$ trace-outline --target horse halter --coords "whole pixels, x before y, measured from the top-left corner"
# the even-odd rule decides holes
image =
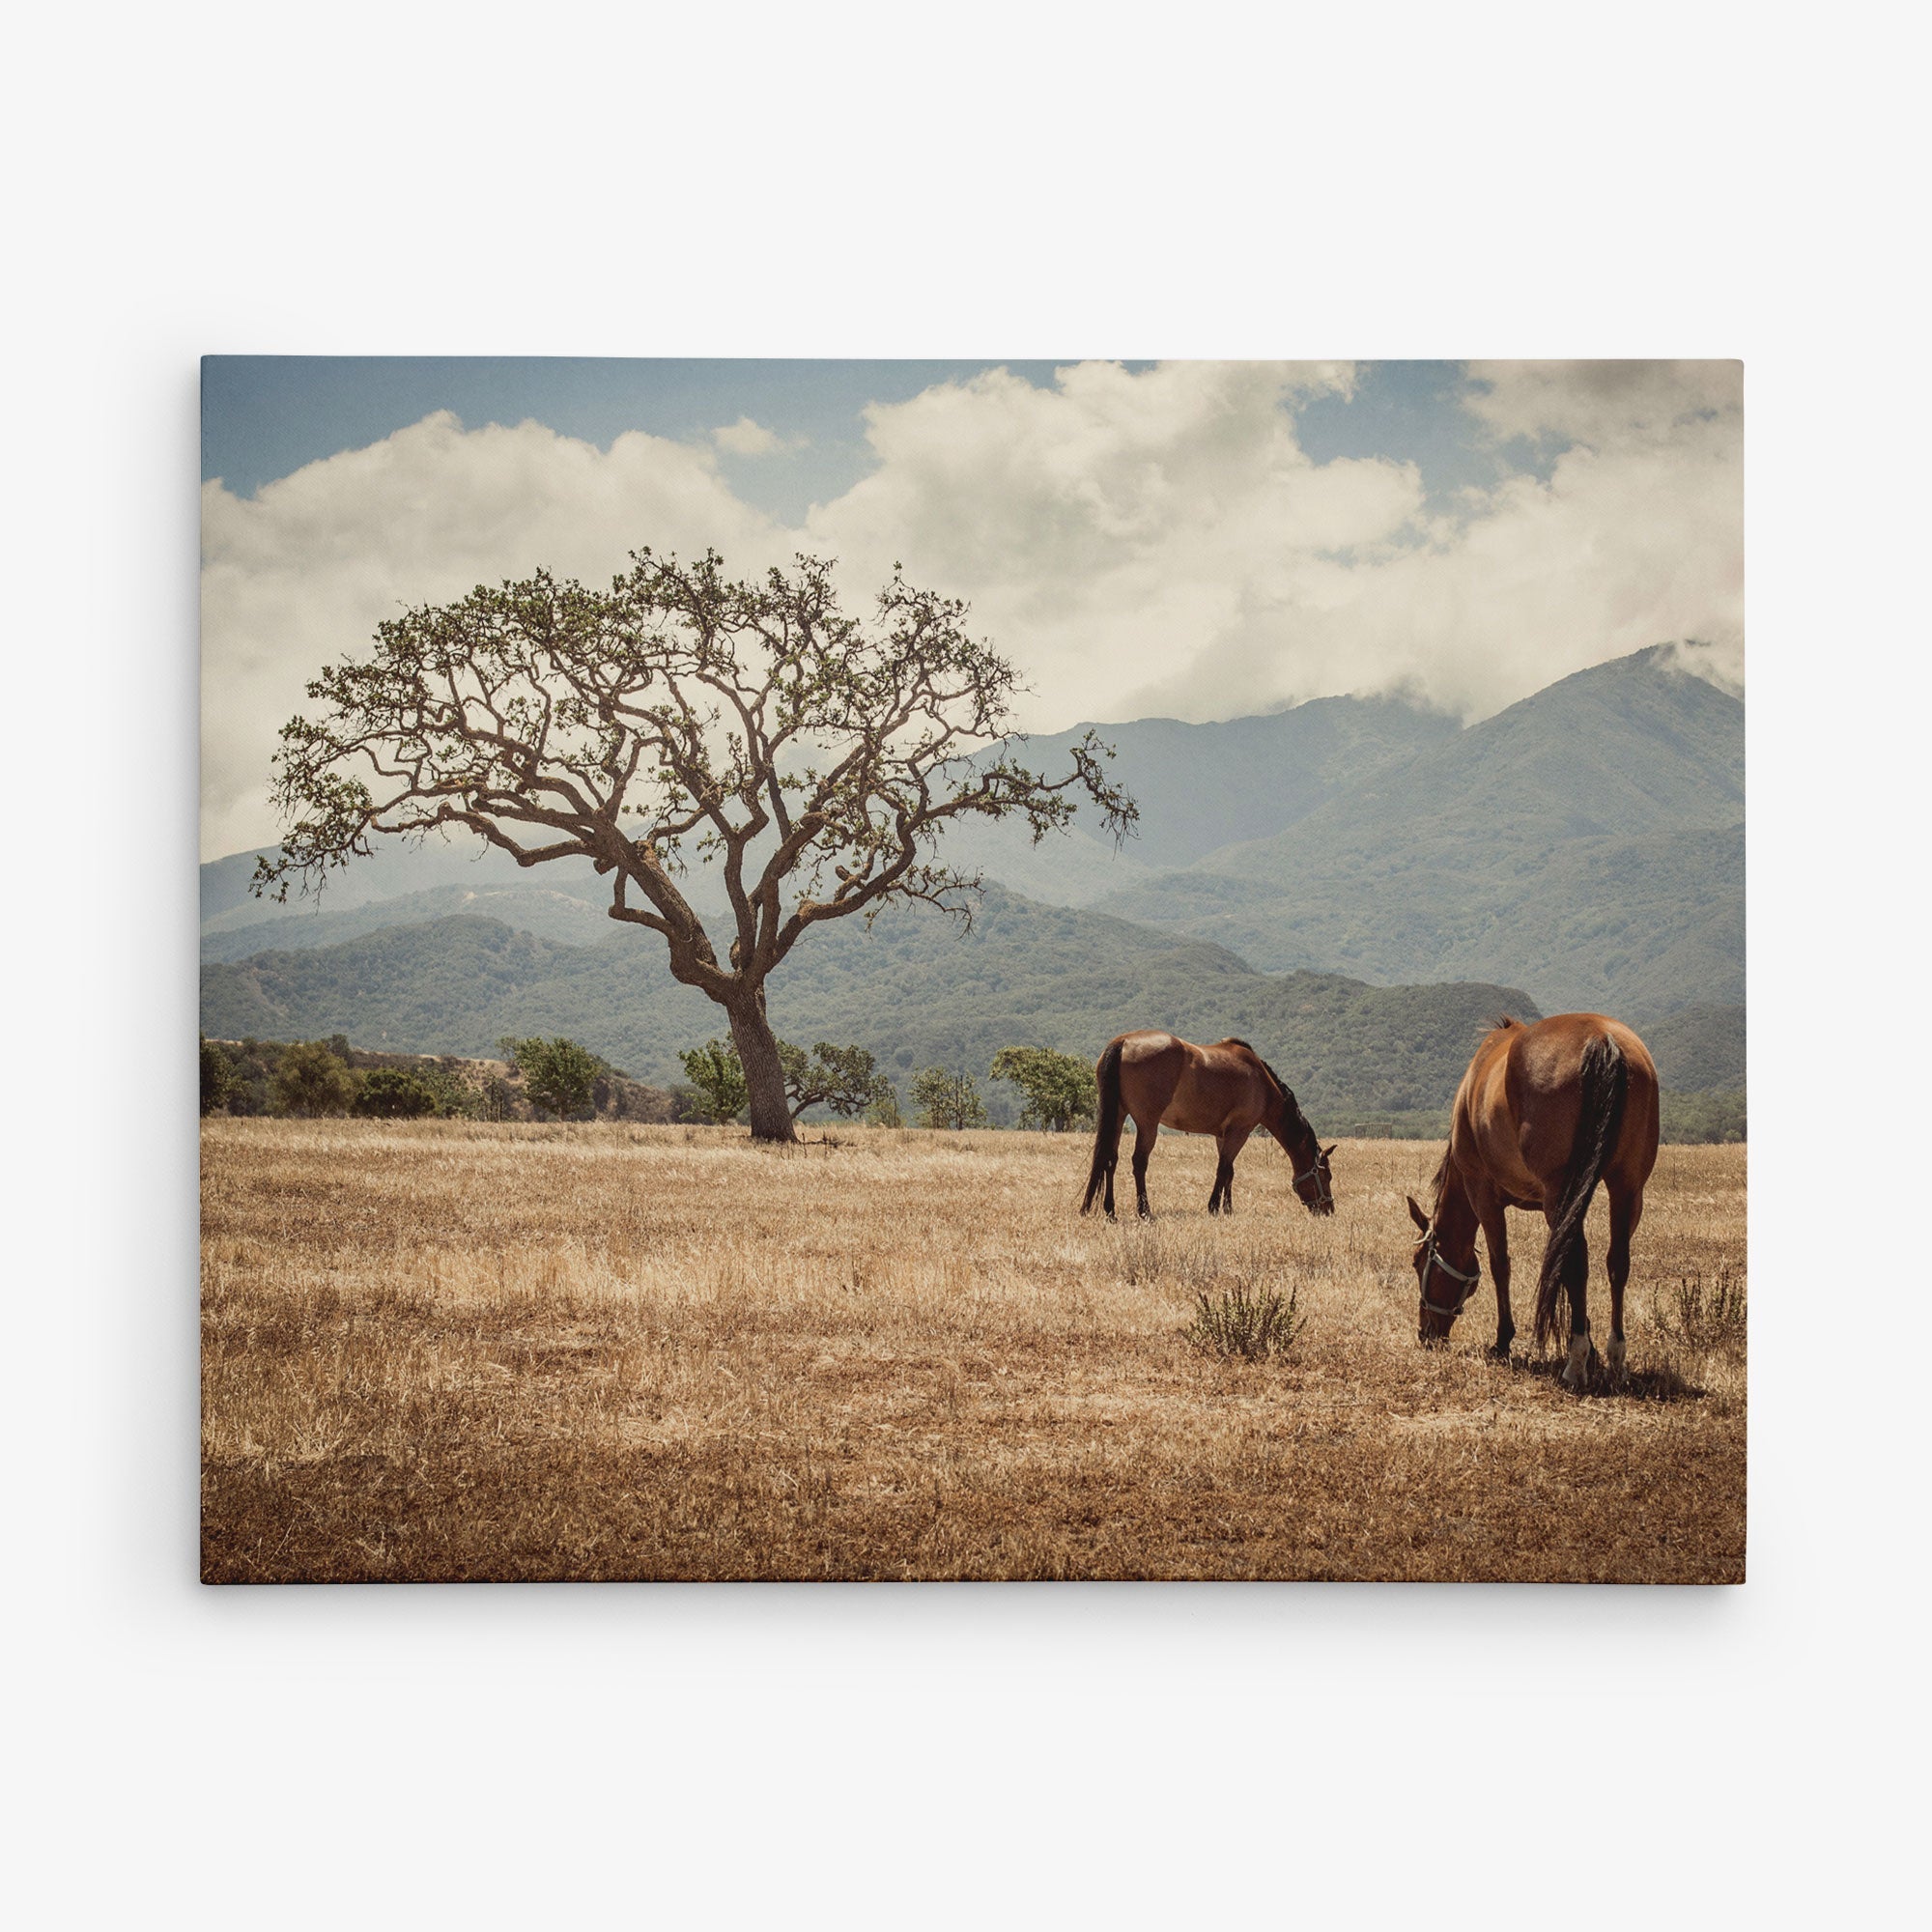
[[[1472,1271],[1464,1272],[1447,1262],[1438,1251],[1438,1230],[1433,1225],[1422,1242],[1423,1265],[1421,1276],[1421,1304],[1424,1311],[1454,1320],[1473,1296],[1481,1279],[1480,1264]],[[1438,1269],[1463,1285],[1461,1295],[1452,1306],[1444,1307],[1430,1300],[1429,1282],[1431,1269]]]
[[[1305,1173],[1293,1175],[1292,1185],[1297,1189],[1303,1181],[1313,1179],[1316,1185],[1316,1198],[1312,1204],[1307,1204],[1318,1209],[1326,1207],[1332,1209],[1333,1202],[1332,1186],[1327,1182],[1322,1171],[1322,1157],[1318,1150],[1316,1160]]]

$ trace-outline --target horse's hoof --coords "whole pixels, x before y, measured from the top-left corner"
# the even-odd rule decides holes
[[[1607,1345],[1606,1357],[1608,1373],[1613,1381],[1621,1386],[1627,1378],[1627,1351],[1625,1342],[1620,1338],[1613,1337]]]
[[[1510,1345],[1506,1343],[1492,1345],[1485,1352],[1491,1361],[1506,1365],[1510,1359]]]

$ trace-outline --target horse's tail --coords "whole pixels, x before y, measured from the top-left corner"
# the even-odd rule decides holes
[[[1579,1114],[1570,1168],[1556,1216],[1551,1224],[1542,1263],[1535,1317],[1535,1336],[1539,1348],[1554,1333],[1558,1296],[1569,1261],[1581,1236],[1585,1215],[1616,1142],[1628,1089],[1628,1067],[1622,1051],[1611,1037],[1601,1034],[1586,1044],[1581,1059]]]
[[[1096,1126],[1091,1171],[1081,1212],[1088,1213],[1104,1181],[1108,1168],[1117,1157],[1122,1120],[1121,1065],[1122,1047],[1118,1037],[1105,1048],[1096,1067],[1097,1095]]]

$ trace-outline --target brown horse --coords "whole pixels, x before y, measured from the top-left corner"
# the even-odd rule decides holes
[[[1133,1118],[1136,1133],[1133,1168],[1140,1216],[1151,1217],[1145,1174],[1162,1122],[1179,1131],[1214,1135],[1220,1156],[1208,1211],[1232,1210],[1233,1164],[1256,1126],[1264,1127],[1286,1151],[1294,1166],[1293,1188],[1305,1207],[1316,1215],[1334,1212],[1328,1150],[1322,1150],[1292,1093],[1248,1042],[1231,1038],[1210,1046],[1194,1045],[1163,1031],[1126,1033],[1108,1043],[1097,1064],[1098,1108],[1092,1167],[1082,1209],[1086,1214],[1104,1181],[1104,1212],[1115,1215],[1114,1179],[1124,1114]]]
[[[1506,1360],[1513,1338],[1505,1208],[1541,1210],[1548,1227],[1539,1284],[1534,1332],[1539,1346],[1555,1331],[1559,1292],[1567,1289],[1571,1306],[1569,1352],[1562,1381],[1573,1389],[1585,1385],[1595,1361],[1587,1313],[1588,1257],[1583,1221],[1600,1179],[1609,1199],[1610,1372],[1621,1377],[1626,1360],[1622,1299],[1631,1265],[1630,1246],[1659,1146],[1659,1085],[1651,1056],[1632,1029],[1599,1014],[1557,1015],[1529,1026],[1505,1018],[1481,1041],[1455,1096],[1449,1143],[1435,1176],[1432,1212],[1406,1203],[1420,1234],[1413,1258],[1420,1287],[1419,1338],[1426,1346],[1442,1342],[1480,1280],[1474,1235],[1481,1227],[1494,1274],[1498,1319],[1493,1354]]]

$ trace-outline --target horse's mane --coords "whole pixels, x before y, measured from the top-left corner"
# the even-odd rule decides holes
[[[1431,1217],[1432,1223],[1440,1212],[1443,1197],[1448,1181],[1451,1162],[1449,1149],[1446,1145],[1431,1181]]]
[[[1293,1092],[1252,1044],[1246,1040],[1231,1037],[1223,1044],[1239,1046],[1251,1054],[1281,1094],[1291,1118],[1306,1128],[1308,1124]]]

